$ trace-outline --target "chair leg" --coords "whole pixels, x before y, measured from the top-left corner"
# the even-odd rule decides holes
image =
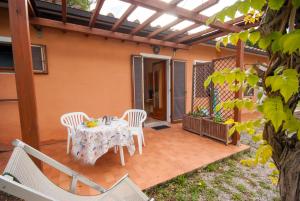
[[[144,135],[143,130],[141,130],[142,139],[144,147],[145,146],[146,146]]]
[[[143,141],[141,133],[140,132],[137,136],[138,141],[139,153],[141,156],[142,152],[142,147]]]
[[[70,137],[71,139],[70,135],[68,135],[67,144],[67,154],[69,154],[70,144],[70,139],[71,141]]]
[[[119,146],[120,152],[120,158],[122,166],[125,166],[125,161],[124,156],[123,147],[121,146]]]
[[[114,153],[116,154],[118,150],[118,146],[114,146]]]

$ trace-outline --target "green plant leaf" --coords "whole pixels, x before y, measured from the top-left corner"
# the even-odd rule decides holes
[[[292,0],[292,3],[294,7],[299,8],[300,6],[300,0]]]
[[[283,5],[285,1],[286,0],[269,0],[268,3],[269,7],[273,10],[279,10]]]
[[[238,3],[237,8],[242,14],[246,15],[248,12],[250,8],[250,2],[247,0],[246,1],[242,1]]]
[[[263,6],[266,4],[266,0],[251,0],[251,7],[257,10],[262,10]]]
[[[232,45],[236,45],[238,42],[239,38],[239,34],[238,33],[234,33],[230,35],[229,38],[230,42]]]
[[[256,31],[254,32],[253,32],[249,34],[249,38],[250,42],[254,45],[258,42],[261,36],[260,32]]]
[[[271,39],[268,37],[264,37],[266,38],[262,38],[260,39],[258,44],[260,48],[266,50],[267,48],[271,43]]]
[[[229,119],[223,123],[229,125],[234,124],[235,121],[232,119]]]
[[[212,76],[209,76],[204,82],[204,87],[207,88],[209,84],[210,84],[212,80]]]
[[[283,109],[283,104],[281,98],[277,96],[277,97],[267,97],[263,104],[263,112],[267,120],[270,120],[276,132],[277,132],[279,128],[283,122],[285,120],[286,116]]]
[[[228,42],[228,37],[226,36],[222,38],[222,42],[225,47],[227,46]]]
[[[229,7],[225,10],[226,14],[226,16],[227,16],[232,19],[236,18],[235,17],[235,15],[237,11],[237,7],[235,4]]]
[[[286,53],[292,54],[292,53],[297,51],[297,49],[300,53],[300,31],[299,29],[287,34],[286,34],[282,37],[280,41],[282,45],[283,52]]]
[[[287,102],[293,94],[298,93],[299,81],[298,77],[300,77],[295,69],[285,69],[281,75],[276,75],[267,77],[265,81],[265,83],[267,87],[271,87],[274,92],[278,90],[279,90],[281,94],[284,98],[285,102]]]
[[[259,81],[259,77],[258,76],[253,74],[249,74],[247,77],[247,81],[248,83],[251,87],[255,87],[258,81]]]
[[[216,15],[212,15],[214,16],[209,17],[207,21],[206,20],[206,25],[208,25],[212,23],[216,20]]]
[[[249,33],[247,29],[246,31],[240,32],[239,37],[243,42],[246,42],[248,39],[248,35]]]

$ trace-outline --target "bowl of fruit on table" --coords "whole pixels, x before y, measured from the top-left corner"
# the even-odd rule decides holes
[[[99,124],[99,120],[97,119],[90,119],[92,120],[84,121],[83,124],[84,125],[89,128],[97,127]]]

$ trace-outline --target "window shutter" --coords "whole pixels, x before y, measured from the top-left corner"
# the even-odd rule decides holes
[[[185,61],[173,60],[172,65],[172,121],[178,121],[182,120],[186,110],[186,71],[186,63]]]
[[[133,57],[132,55],[132,71],[133,95],[133,108],[138,109],[144,109],[144,95],[143,90],[144,92],[143,73],[143,60],[142,56],[138,56],[134,55]]]

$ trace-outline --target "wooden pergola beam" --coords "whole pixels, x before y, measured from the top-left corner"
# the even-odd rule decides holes
[[[189,46],[182,44],[178,44],[173,42],[165,41],[154,39],[149,39],[145,37],[137,36],[135,36],[128,34],[106,30],[96,28],[90,29],[89,27],[70,23],[65,23],[58,21],[41,18],[34,18],[29,21],[33,25],[38,25],[68,31],[72,31],[90,35],[94,35],[99,36],[110,38],[123,40],[141,43],[156,45],[174,48],[181,49],[187,49],[190,47]]]
[[[147,26],[152,22],[163,14],[162,12],[156,12],[141,24],[134,28],[134,29],[129,33],[133,35],[137,33],[143,29]]]
[[[214,31],[216,30],[212,28],[208,28],[208,29],[202,31],[194,34],[188,35],[183,37],[176,41],[179,43],[181,43],[185,41],[192,40],[190,39],[201,37],[201,36]],[[232,24],[233,24],[243,21],[244,17],[245,16],[241,16],[241,17],[236,18],[227,22],[227,23]]]
[[[245,44],[240,40],[239,40],[237,45],[236,52],[237,56],[236,57],[236,67],[242,69],[243,71],[244,67],[244,56],[245,54],[244,50]],[[234,121],[237,122],[241,122],[241,110],[236,107],[234,109]],[[240,133],[238,133],[237,131],[233,133],[232,139],[232,143],[235,145],[239,145],[240,141]],[[235,99],[242,99],[243,93],[241,88],[240,90],[235,93]]]
[[[146,7],[157,11],[164,12],[168,12],[172,13],[176,15],[180,18],[184,18],[195,22],[201,24],[206,24],[206,22],[209,18],[206,16],[199,14],[195,14],[195,13],[185,9],[166,3],[162,1],[144,0],[122,0],[129,3],[137,5]],[[210,27],[222,30],[222,31],[233,32],[240,32],[241,30],[239,27],[228,24],[224,24],[218,21],[215,21],[209,25]]]
[[[35,88],[33,76],[33,64],[32,59],[31,44],[29,26],[28,5],[27,1],[21,0],[9,0],[8,3],[10,28],[12,40],[12,44],[14,64],[16,84],[18,100],[19,112],[21,128],[22,139],[24,142],[37,149],[39,149],[39,136],[37,114],[36,99],[35,92]],[[36,163],[39,165],[41,163]]]
[[[190,40],[194,38],[196,38],[211,32],[215,30],[216,29],[210,28],[207,29],[202,31],[200,31],[200,32],[189,35],[187,35],[177,40],[178,43],[184,42]]]
[[[30,16],[32,17],[36,17],[37,16],[35,6],[35,2],[30,0],[26,1],[28,2],[28,11]]]
[[[193,24],[181,30],[175,31],[172,33],[164,37],[163,40],[168,40],[173,38],[177,36],[178,35],[182,34],[199,26],[201,25],[198,24]]]
[[[62,20],[65,24],[67,21],[67,4],[66,0],[62,0],[61,2],[62,6]]]
[[[128,17],[136,8],[138,6],[134,5],[130,5],[129,7],[121,17],[116,21],[111,30],[112,31],[116,31]]]
[[[218,0],[209,0],[204,3],[200,5],[194,9],[193,8],[193,12],[198,13],[218,3],[220,1]]]
[[[138,26],[131,31],[131,35],[132,33],[133,35],[137,33],[147,26],[152,22],[159,17],[165,13],[162,11],[158,12],[157,12],[150,17],[143,23]],[[183,0],[174,0],[169,3],[171,7],[172,8],[176,7],[177,4],[181,1]]]
[[[92,13],[89,23],[89,27],[92,28],[94,25],[101,9],[103,5],[105,0],[98,0],[95,8]]]
[[[147,36],[147,38],[151,38],[164,31],[169,29],[175,25],[183,21],[183,19],[177,19],[172,22],[163,27],[159,28],[152,32]]]

